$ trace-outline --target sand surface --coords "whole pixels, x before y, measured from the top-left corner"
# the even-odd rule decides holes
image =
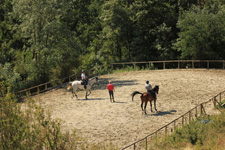
[[[162,70],[138,71],[105,75],[99,76],[100,82],[99,86],[95,85],[88,100],[84,99],[85,94],[83,90],[78,92],[79,99],[71,98],[71,91],[67,91],[66,87],[48,92],[38,96],[38,99],[46,110],[48,109],[52,114],[52,118],[60,118],[64,122],[62,128],[65,131],[77,129],[88,142],[96,144],[104,142],[110,142],[121,148],[130,144],[144,137],[177,118],[198,104],[207,101],[211,98],[224,90],[225,90],[225,70],[208,70],[202,69],[194,70],[185,69],[181,70]],[[159,93],[157,96],[157,106],[158,112],[150,112],[150,105],[147,106],[147,115],[142,114],[140,103],[140,95],[134,96],[134,102],[132,102],[131,93],[134,91],[146,92],[144,86],[146,80],[149,80],[152,85],[159,85]],[[115,103],[110,103],[108,92],[106,89],[106,85],[108,84],[108,80],[111,80],[115,87]]]

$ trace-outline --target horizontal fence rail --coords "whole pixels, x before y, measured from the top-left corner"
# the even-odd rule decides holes
[[[148,149],[148,143],[157,143],[157,142],[159,139],[159,137],[165,137],[176,130],[176,128],[181,127],[182,127],[187,124],[188,124],[196,118],[202,115],[202,114],[206,114],[206,109],[205,111],[206,106],[204,105],[210,104],[208,103],[213,102],[214,108],[216,108],[216,103],[221,103],[223,98],[224,100],[225,98],[225,91],[221,92],[212,98],[207,101],[200,104],[196,106],[190,110],[174,120],[164,126],[160,128],[154,132],[139,140],[121,149],[122,150],[129,149],[127,148],[131,149],[131,148],[135,150],[135,149]],[[144,141],[146,143],[140,143]],[[149,140],[151,137],[151,141]],[[138,147],[139,144],[139,148]]]
[[[137,65],[142,64],[146,64],[145,68],[146,67],[150,68],[148,69],[154,69],[152,68],[154,65],[159,66],[156,68],[161,69],[163,69],[170,68],[166,66],[169,66],[176,69],[185,68],[205,68],[209,69],[210,68],[214,68],[215,64],[214,66],[210,66],[214,63],[219,63],[220,65],[217,64],[216,66],[221,66],[218,68],[223,69],[225,69],[225,60],[169,60],[165,61],[151,61],[133,62],[126,62],[112,63],[110,64],[113,70],[114,68],[115,70],[116,66],[118,67],[125,67],[125,65],[132,65],[135,70],[137,66]],[[201,63],[201,65],[198,64]],[[175,62],[175,66],[174,64]],[[160,64],[162,65],[159,65]],[[172,64],[174,65],[171,65]],[[202,67],[199,67],[200,66]]]
[[[166,61],[152,61],[134,62],[130,62],[112,63],[110,64],[112,68],[113,69],[115,65],[122,65],[123,67],[126,65],[130,65],[130,64],[134,66],[135,69],[138,64],[148,64],[149,69],[151,69],[151,64],[158,64],[162,63],[163,64],[163,68],[161,69],[166,69],[166,64],[171,63],[178,63],[177,68],[178,69],[182,68],[180,63],[191,63],[193,69],[194,67],[195,69],[195,63],[201,62],[206,63],[207,63],[207,67],[205,68],[210,68],[210,63],[222,63],[223,67],[222,67],[224,70],[225,66],[225,61],[223,60],[168,60]],[[52,81],[45,83],[32,87],[19,91],[15,92],[16,95],[23,98],[27,96],[30,96],[50,90],[55,87],[60,85],[65,82],[64,81],[68,80],[70,81],[78,78],[77,77],[75,74],[73,74],[68,77],[64,78],[64,79]],[[189,65],[185,64],[186,66],[184,67],[189,67],[187,66]]]
[[[60,80],[56,80],[48,82],[29,88],[19,91],[15,92],[15,96],[16,95],[20,98],[24,98],[28,96],[31,96],[36,95],[40,93],[48,91],[56,87],[61,85],[66,82],[70,82],[72,80],[77,79],[77,77],[74,73],[73,75],[71,75],[67,77]]]
[[[72,74],[74,75],[71,75],[60,80],[56,80],[48,82],[35,86],[16,92],[15,93],[19,98],[23,98],[22,99],[27,97],[28,96],[33,96],[38,94],[41,93],[51,90],[56,87],[61,86],[68,82],[75,80],[77,80],[78,79],[76,75],[77,74]],[[92,74],[94,75],[90,75],[89,78],[96,76],[98,75],[96,74]]]

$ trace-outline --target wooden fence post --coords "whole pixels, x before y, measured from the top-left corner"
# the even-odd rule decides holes
[[[189,124],[191,121],[191,111],[189,111]]]
[[[209,61],[207,61],[207,69],[209,69]]]
[[[200,108],[200,114],[202,114],[203,113],[202,108],[203,107],[201,103]]]
[[[146,150],[148,149],[147,146],[148,148],[147,141],[147,136],[146,139]]]
[[[184,124],[184,114],[182,117],[182,128]]]
[[[195,108],[196,112],[196,119],[198,116],[197,107]]]
[[[212,99],[214,107],[215,109],[216,107],[216,98],[215,97],[213,98]]]
[[[163,69],[165,69],[165,62],[163,62]]]
[[[176,120],[174,120],[174,132],[176,128]]]
[[[133,63],[134,69],[136,69],[136,63]]]
[[[206,115],[206,112],[203,106],[203,104],[201,104],[201,114],[204,112]]]
[[[167,136],[167,126],[165,126],[165,136]]]
[[[178,60],[178,69],[180,69],[180,62]]]

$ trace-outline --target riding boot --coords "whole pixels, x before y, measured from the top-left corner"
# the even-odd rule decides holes
[[[84,84],[84,88],[86,89],[86,84]]]

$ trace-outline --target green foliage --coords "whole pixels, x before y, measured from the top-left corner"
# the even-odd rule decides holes
[[[223,144],[220,144],[220,141],[225,139],[225,117],[224,115],[225,111],[223,110],[222,109],[222,113],[219,115],[200,117],[196,120],[187,125],[182,128],[177,129],[176,131],[164,139],[159,143],[161,144],[157,144],[150,148],[151,149],[157,148],[158,150],[165,149],[175,149],[173,150],[184,149],[190,147],[193,149],[216,149],[221,150],[225,148]]]
[[[0,136],[1,134],[0,143],[0,149],[8,149],[6,150],[20,149],[74,149],[78,147],[77,141],[80,139],[75,135],[63,134],[60,127],[61,125],[61,120],[52,120],[49,114],[45,113],[43,108],[39,105],[35,104],[31,98],[27,104],[21,104],[17,103],[15,97],[9,93],[4,95],[5,90],[4,91],[4,86],[1,86],[1,90],[3,97],[0,97],[0,107],[1,111],[0,120]],[[1,85],[5,85],[2,82]],[[69,141],[74,141],[73,143]]]
[[[225,7],[218,2],[209,1],[203,9],[199,6],[193,5],[190,10],[182,12],[180,17],[178,21],[177,25],[180,29],[179,37],[176,44],[175,43],[176,48],[182,52],[182,58],[189,59],[224,59],[224,55],[225,53],[224,49],[222,45],[225,45],[225,40],[223,35],[225,34]],[[206,6],[210,5],[209,7]]]
[[[144,67],[142,67],[136,66],[135,68],[132,66],[127,66],[125,67],[124,67],[120,69],[119,68],[112,70],[112,73],[119,73],[123,72],[136,71],[145,70],[149,70],[148,66]],[[152,64],[150,69],[153,69],[154,67],[154,65]]]
[[[104,143],[100,145],[96,145],[89,143],[85,144],[84,139],[80,138],[75,129],[71,134],[67,132],[68,133],[63,133],[61,129],[62,121],[58,119],[56,120],[51,119],[50,113],[43,109],[40,104],[35,103],[33,99],[27,99],[27,102],[23,103],[17,103],[17,98],[8,91],[6,94],[5,84],[2,82],[0,82],[0,111],[0,149],[4,150],[8,150],[21,149],[21,150],[28,149],[48,149],[55,150],[59,149],[62,150],[85,149],[118,149],[117,147],[111,144]]]
[[[106,1],[100,0],[76,0],[70,1],[60,0],[56,1],[52,0],[1,0],[0,5],[0,69],[7,68],[10,70],[6,71],[0,70],[0,81],[7,80],[7,85],[12,85],[12,90],[19,90],[33,86],[42,83],[58,79],[64,78],[74,73],[80,76],[80,71],[84,69],[91,75],[97,73],[101,74],[111,72],[111,68],[107,65],[113,62],[142,61],[157,60],[186,59],[224,59],[225,55],[224,48],[224,36],[225,32],[224,21],[224,1],[208,0],[210,1],[198,0],[172,0],[168,1],[164,0],[147,1],[131,0],[110,0]],[[11,72],[9,77],[5,77],[6,72]]]
[[[21,88],[21,86],[22,86],[20,82],[21,80],[20,74],[14,69],[10,63],[5,63],[4,66],[0,64],[0,81],[5,81],[5,83],[7,87],[11,87],[10,90],[15,91]]]

